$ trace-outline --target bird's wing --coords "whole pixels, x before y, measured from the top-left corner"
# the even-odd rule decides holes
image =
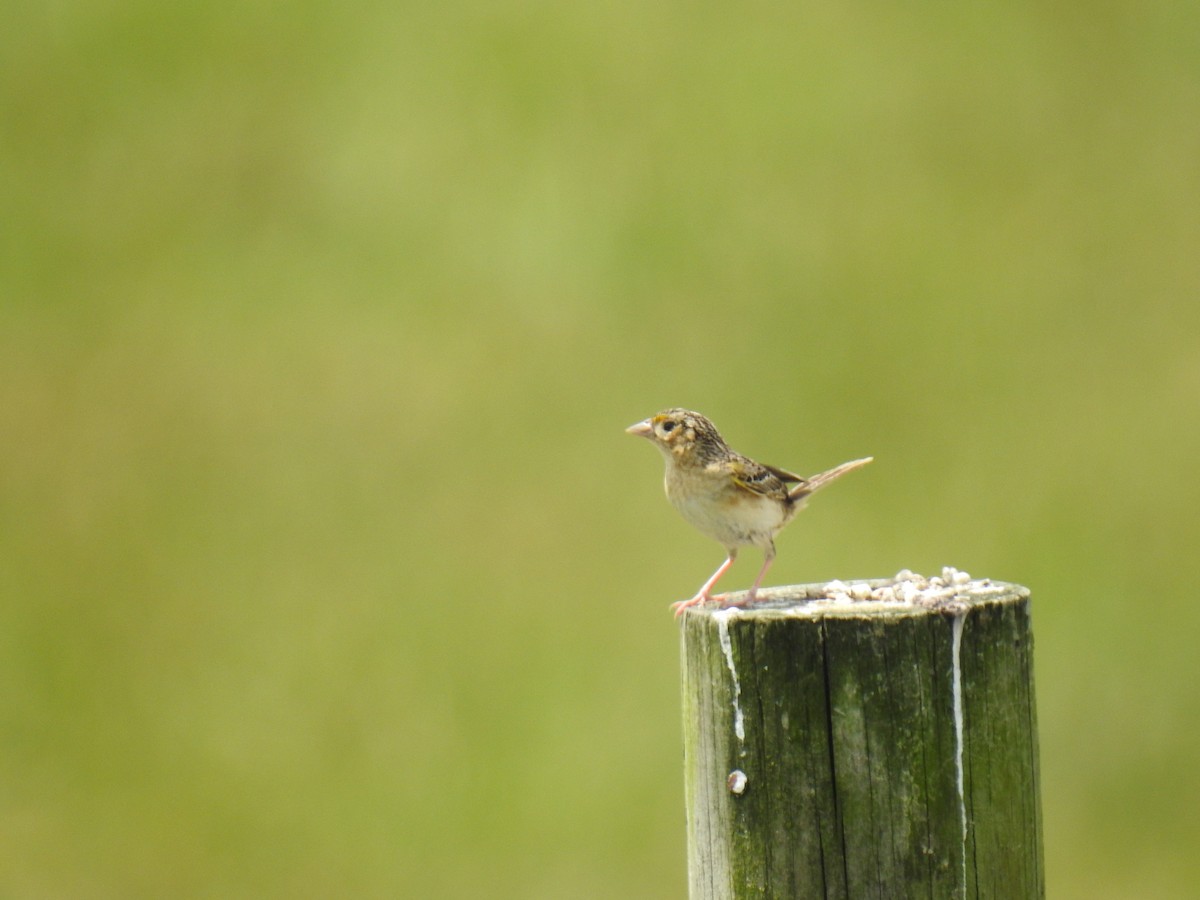
[[[785,483],[802,483],[808,480],[789,471],[767,465],[763,465],[764,468]]]
[[[760,464],[743,456],[729,461],[728,466],[733,482],[737,487],[755,494],[783,500],[787,495],[786,482],[802,481],[799,477],[778,469]]]

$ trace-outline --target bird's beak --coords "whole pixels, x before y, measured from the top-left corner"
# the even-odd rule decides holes
[[[626,433],[637,436],[649,438],[653,436],[653,427],[650,418],[630,426],[626,429]]]

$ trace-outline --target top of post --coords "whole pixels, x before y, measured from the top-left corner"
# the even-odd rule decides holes
[[[778,618],[887,618],[931,614],[961,615],[974,606],[1028,600],[1029,590],[1021,585],[984,579],[973,579],[968,573],[946,566],[939,575],[927,577],[904,569],[891,578],[845,582],[837,580],[831,582],[761,588],[752,604],[743,606],[747,592],[730,592],[723,606],[705,605],[687,609],[687,616]]]

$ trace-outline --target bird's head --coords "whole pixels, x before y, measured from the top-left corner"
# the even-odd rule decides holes
[[[625,429],[627,433],[647,438],[669,459],[679,460],[697,455],[707,455],[706,451],[724,448],[724,442],[713,423],[702,414],[680,408],[670,408]]]

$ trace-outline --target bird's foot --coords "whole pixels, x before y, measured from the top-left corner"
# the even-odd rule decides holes
[[[721,600],[721,608],[724,609],[733,607],[738,608],[745,608],[752,605],[755,601],[757,596],[757,590],[753,589],[736,596],[732,593],[712,598],[713,599]]]
[[[723,594],[719,595],[713,595],[702,592],[688,600],[672,603],[670,607],[674,612],[676,618],[682,616],[685,610],[691,607],[696,606],[707,601],[714,601],[723,603],[726,599],[728,595]]]

